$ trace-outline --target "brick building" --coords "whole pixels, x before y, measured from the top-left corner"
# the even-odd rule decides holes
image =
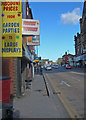
[[[41,62],[42,65],[46,65],[49,64],[49,59],[42,59]]]
[[[27,40],[23,39],[23,35],[22,38],[22,55],[24,56],[20,57],[6,57],[2,58],[2,76],[7,76],[11,77],[11,84],[10,86],[11,90],[10,94],[14,95],[12,96],[17,96],[17,97],[24,93],[26,89],[25,84],[26,86],[25,80],[31,80],[33,77],[33,56],[30,49],[29,50],[29,46],[26,45],[26,41]],[[31,13],[31,8],[29,8],[29,6],[28,2],[22,2],[22,18],[27,19],[25,18],[29,19],[33,19],[32,12]]]
[[[86,2],[85,0],[84,4],[82,18],[80,20],[80,33],[76,33],[78,34],[74,36],[75,45],[75,49],[76,61],[76,65],[83,66],[86,64]]]
[[[62,56],[62,65],[67,64],[68,64],[68,59],[74,55],[70,54],[67,54],[67,52],[64,53],[66,54]]]

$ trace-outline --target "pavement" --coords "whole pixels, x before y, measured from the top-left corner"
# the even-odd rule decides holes
[[[83,67],[72,67],[71,71],[79,72],[82,73],[86,73],[86,67],[82,68]]]
[[[56,106],[53,100],[52,101],[52,97],[49,97],[47,91],[45,83],[42,75],[35,75],[35,79],[32,81],[32,85],[30,90],[28,91],[26,95],[25,95],[19,99],[14,100],[14,109],[15,109],[14,111],[13,118],[60,118],[65,117],[67,116],[65,112],[65,115],[63,111],[65,110],[62,111],[62,108],[60,111],[60,107],[61,109],[59,102],[56,108]]]

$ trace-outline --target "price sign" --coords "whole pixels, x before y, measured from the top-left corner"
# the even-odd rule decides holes
[[[2,2],[1,6],[2,4],[2,57],[22,57],[22,15],[21,4],[20,0],[15,1],[17,2],[12,2],[6,1],[8,2]]]

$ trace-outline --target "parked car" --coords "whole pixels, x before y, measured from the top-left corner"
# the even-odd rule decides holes
[[[71,69],[71,66],[70,65],[66,65],[66,69]]]
[[[47,66],[48,65],[44,65],[45,70]]]
[[[61,66],[65,67],[67,65],[64,64]]]
[[[51,67],[53,67],[53,64],[51,64]]]
[[[41,68],[44,68],[44,65],[42,65]]]
[[[53,67],[57,69],[58,67],[58,65],[53,65],[55,66]]]
[[[52,64],[51,67],[54,68],[55,66],[56,65]]]
[[[52,67],[51,66],[47,66],[46,69],[47,70],[52,70]]]

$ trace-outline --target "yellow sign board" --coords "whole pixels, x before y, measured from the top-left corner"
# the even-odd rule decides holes
[[[2,57],[22,57],[22,13],[20,7],[21,7],[21,3],[19,2],[3,2],[2,7],[3,5],[2,9],[3,7],[2,11],[3,9],[2,13],[3,11],[2,16]],[[12,4],[12,6],[10,5]],[[11,9],[10,7],[11,6]]]
[[[0,57],[2,57],[2,18],[1,13],[2,15],[2,10],[1,1],[0,3]]]
[[[4,12],[12,12],[10,13],[15,12],[22,12],[22,5],[21,0],[13,0],[15,1],[11,0],[13,1],[5,0],[2,2],[1,3],[3,9],[1,10]]]
[[[35,62],[39,62],[39,60],[35,60]]]
[[[16,56],[21,57],[22,55],[22,50],[21,45],[22,43],[18,41],[20,40],[17,40],[22,38],[19,38],[20,36],[16,34],[8,34],[5,36],[3,36],[2,47],[2,57],[18,57]]]

